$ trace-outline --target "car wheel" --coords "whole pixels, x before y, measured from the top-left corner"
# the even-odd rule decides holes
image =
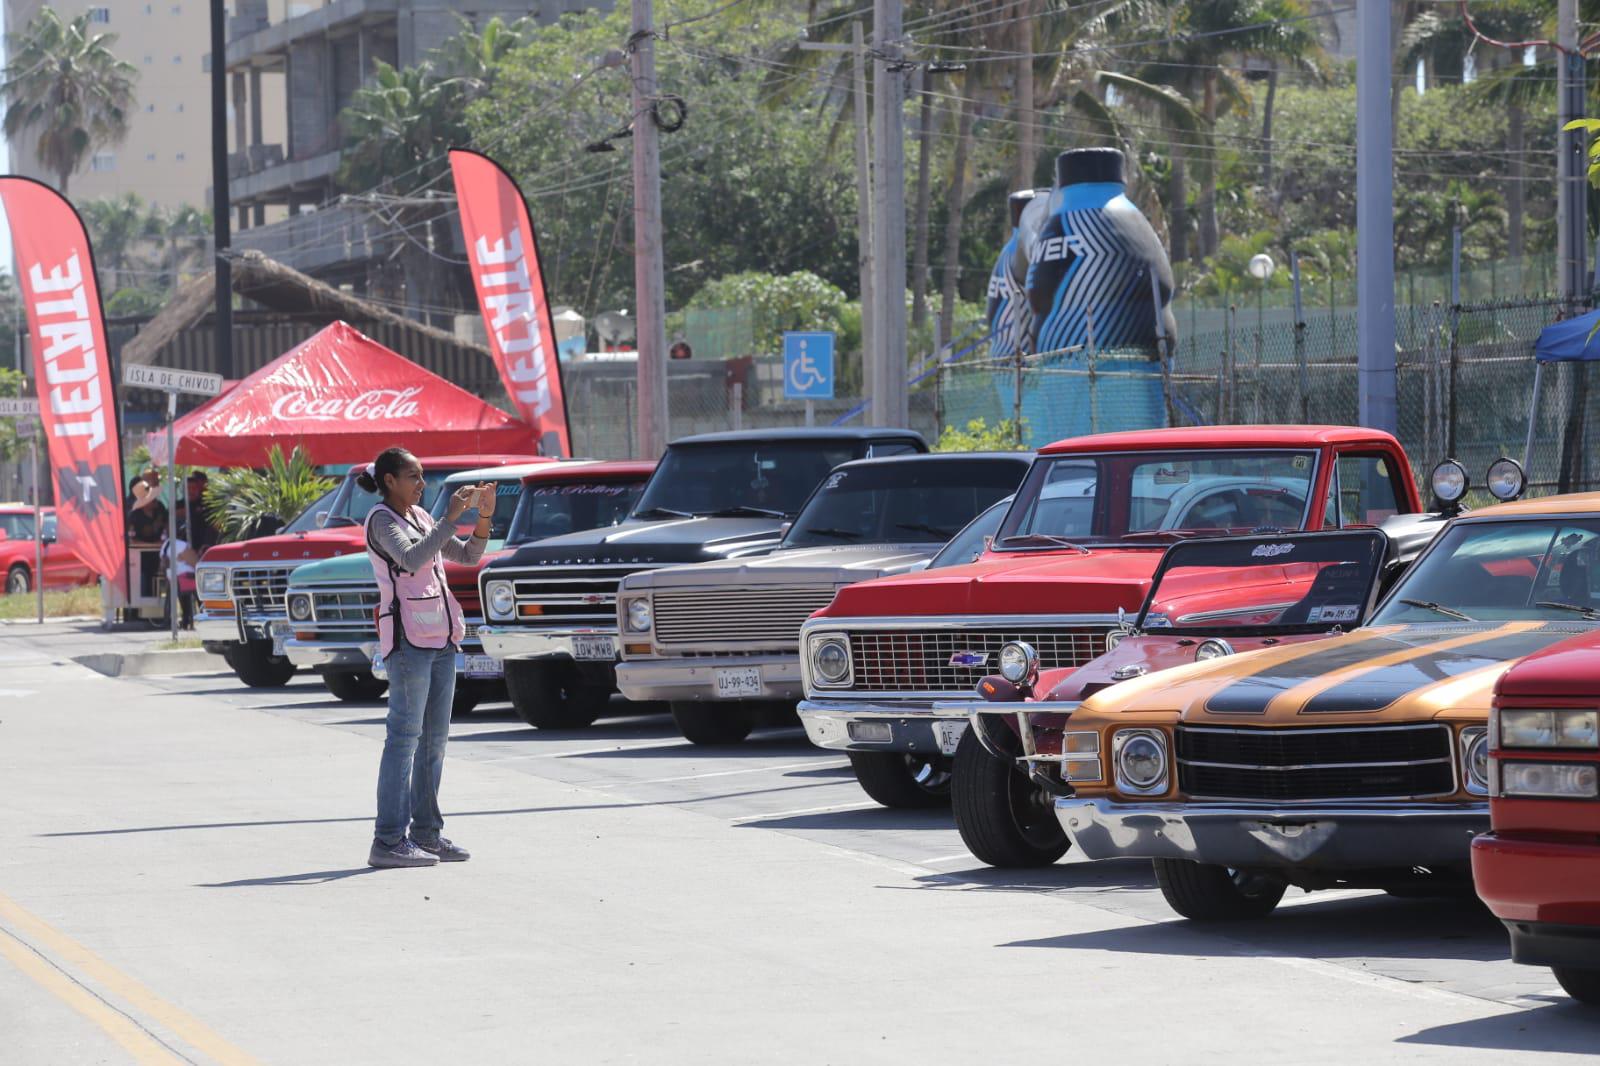
[[[229,645],[224,657],[239,679],[251,688],[271,688],[284,686],[295,673],[297,667],[285,657],[272,655],[272,642],[261,640],[251,640],[245,643]]]
[[[374,702],[384,697],[388,687],[388,682],[377,678],[368,671],[330,672],[322,675],[324,685],[330,693],[342,701],[349,702]]]
[[[1573,999],[1590,1006],[1600,1007],[1600,969],[1581,969],[1562,967],[1553,969],[1554,976],[1560,985]]]
[[[670,704],[672,718],[683,736],[694,744],[708,746],[723,746],[739,743],[747,737],[753,726],[749,709],[737,704],[719,704],[683,701],[675,701]]]
[[[28,593],[32,588],[30,572],[26,566],[20,563],[11,567],[7,574],[5,586],[6,593],[12,595],[19,595]]]
[[[990,754],[969,727],[958,744],[950,789],[955,821],[962,839],[976,858],[988,865],[1005,868],[1032,868],[1053,865],[1070,848],[1070,842],[1055,815],[1053,797],[1017,768],[1013,761]]]
[[[1286,883],[1269,875],[1183,860],[1155,859],[1154,869],[1158,885],[1165,899],[1178,914],[1195,921],[1220,921],[1258,919],[1269,915],[1276,907],[1287,889]]]
[[[848,756],[857,781],[870,798],[888,808],[930,808],[946,806],[950,801],[950,768],[948,759],[896,752],[849,752]]]
[[[558,730],[580,729],[591,725],[601,709],[592,696],[583,691],[586,687],[573,682],[560,664],[537,661],[508,660],[504,664],[505,680],[510,699],[517,714],[525,723],[536,728]]]

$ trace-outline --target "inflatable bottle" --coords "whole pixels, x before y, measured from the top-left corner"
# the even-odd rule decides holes
[[[987,320],[989,328],[989,358],[1001,358],[1013,355],[1025,331],[1025,320],[1031,324],[1032,313],[1028,303],[1025,288],[1029,249],[1045,217],[1050,189],[1031,189],[1013,192],[1008,199],[1010,233],[997,258],[988,285]],[[1039,209],[1029,210],[1037,203]]]
[[[1033,352],[1048,353],[1091,347],[1098,353],[1141,354],[1153,357],[1158,354],[1157,314],[1161,315],[1167,337],[1172,338],[1175,323],[1169,307],[1174,285],[1170,262],[1151,224],[1124,193],[1122,152],[1111,147],[1063,151],[1055,161],[1059,191],[1036,242],[1025,285],[1036,325]]]

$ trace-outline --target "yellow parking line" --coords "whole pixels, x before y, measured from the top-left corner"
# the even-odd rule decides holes
[[[0,922],[10,926],[17,937],[56,957],[59,961],[156,1022],[221,1066],[259,1066],[258,1060],[228,1042],[197,1019],[169,1003],[138,982],[125,975],[80,944],[0,894]],[[16,959],[18,949],[63,981],[62,975],[25,948],[18,947],[10,936],[0,935],[0,948],[13,947],[5,954],[22,969],[99,1025],[122,1044],[123,1040],[102,1020],[89,1013]],[[164,1058],[137,1060],[164,1063],[181,1061],[156,1043]],[[101,1002],[68,980],[65,984],[96,1003]],[[125,1017],[107,1009],[107,1013],[126,1023]],[[143,1032],[130,1024],[134,1032]]]
[[[75,983],[29,948],[0,929],[0,957],[6,958],[20,971],[75,1011],[97,1026],[126,1051],[139,1066],[167,1066],[184,1062],[149,1034],[80,985]]]

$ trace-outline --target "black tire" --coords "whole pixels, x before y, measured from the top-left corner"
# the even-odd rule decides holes
[[[683,736],[695,744],[705,746],[725,746],[740,743],[747,737],[753,726],[751,710],[739,704],[675,701],[670,704],[672,718]]]
[[[476,685],[458,678],[452,701],[452,717],[463,717],[470,714],[480,701],[481,694]]]
[[[1264,918],[1275,909],[1287,889],[1286,883],[1268,876],[1185,860],[1155,859],[1154,869],[1158,885],[1166,901],[1180,916],[1197,921],[1232,921]]]
[[[1600,969],[1581,969],[1562,967],[1553,969],[1554,976],[1560,985],[1574,1000],[1589,1006],[1600,1007]]]
[[[32,591],[32,584],[30,570],[23,564],[19,563],[12,566],[7,573],[5,585],[5,593],[9,595],[21,595]]]
[[[231,644],[225,654],[225,659],[241,681],[251,688],[272,688],[285,686],[296,671],[296,666],[285,657],[273,655],[271,641],[251,640],[243,644]]]
[[[903,809],[923,809],[947,806],[950,802],[950,761],[942,757],[930,758],[898,752],[848,752],[848,756],[857,781],[869,797],[885,807]]]
[[[328,672],[322,675],[323,682],[328,691],[341,701],[350,702],[374,702],[383,698],[388,688],[388,682],[377,678],[368,671]]]
[[[1004,868],[1036,868],[1052,865],[1064,855],[1071,845],[1055,814],[1053,797],[1028,778],[1013,762],[988,753],[970,727],[962,736],[954,760],[951,784],[951,801],[959,834],[974,856],[988,865]]]
[[[571,670],[558,663],[539,661],[508,660],[504,663],[505,679],[510,699],[517,714],[527,725],[542,729],[567,730],[587,728],[598,716],[604,705],[594,699],[592,690],[596,686],[585,686],[576,681]]]

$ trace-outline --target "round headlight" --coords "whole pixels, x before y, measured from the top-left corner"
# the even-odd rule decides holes
[[[812,655],[812,666],[819,679],[828,684],[840,684],[850,675],[850,656],[848,647],[841,638],[828,638],[813,644]]]
[[[312,616],[312,604],[310,595],[298,594],[289,597],[287,604],[287,613],[292,620],[299,621],[309,620]]]
[[[496,618],[507,618],[513,615],[515,607],[515,597],[512,583],[505,581],[489,582],[486,589],[488,614]]]
[[[1208,639],[1201,642],[1196,649],[1195,657],[1196,661],[1208,661],[1232,655],[1235,651],[1227,641],[1219,639]]]
[[[1117,765],[1122,781],[1136,789],[1144,790],[1152,788],[1162,781],[1166,772],[1166,749],[1161,737],[1149,731],[1131,731],[1118,735]]]
[[[999,655],[999,672],[1003,678],[1015,684],[1028,680],[1037,673],[1038,663],[1037,653],[1029,644],[1022,642],[1008,642],[1002,648]]]
[[[1452,459],[1447,459],[1437,465],[1431,474],[1431,487],[1436,498],[1443,503],[1448,504],[1456,503],[1465,496],[1469,483],[1465,468],[1458,462]]]
[[[649,632],[653,623],[653,617],[651,601],[647,598],[636,598],[628,601],[626,608],[626,614],[627,626],[630,632],[639,633]]]
[[[1501,457],[1488,467],[1486,486],[1489,492],[1498,500],[1506,502],[1519,498],[1526,489],[1526,474],[1518,462],[1508,457]]]
[[[1478,730],[1464,737],[1464,760],[1467,779],[1468,791],[1478,794],[1487,794],[1489,786],[1489,739],[1486,731]]]

